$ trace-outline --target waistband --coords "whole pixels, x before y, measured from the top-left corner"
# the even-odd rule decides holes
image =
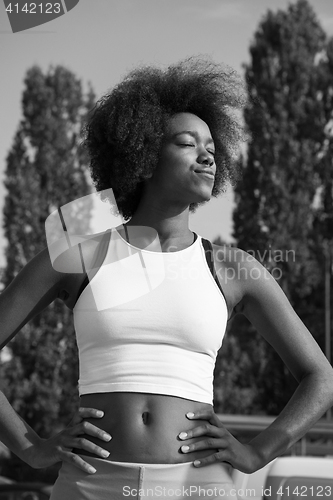
[[[233,483],[231,475],[233,470],[232,466],[226,463],[217,462],[203,467],[194,467],[193,462],[173,463],[147,463],[127,462],[106,460],[98,457],[93,457],[85,455],[80,455],[82,459],[89,463],[97,470],[101,472],[112,471],[117,471],[122,472],[126,471],[130,472],[139,471],[152,472],[157,471],[168,474],[171,473],[179,474],[183,475],[184,473],[189,476],[203,476],[207,479],[211,474],[216,477],[217,473],[220,482]]]
[[[66,499],[77,500],[89,499],[110,500],[122,500],[126,497],[136,500],[142,500],[160,498],[167,500],[178,500],[190,498],[192,500],[202,500],[202,497],[208,497],[212,500],[237,500],[238,496],[230,474],[231,466],[218,462],[202,467],[194,467],[192,462],[169,464],[158,464],[111,461],[96,457],[80,455],[83,460],[93,466],[97,471],[93,474],[89,474],[71,463],[63,462],[58,478],[53,488],[50,500],[62,500]]]

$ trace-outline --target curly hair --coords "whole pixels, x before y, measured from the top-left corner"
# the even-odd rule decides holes
[[[103,191],[112,187],[119,212],[126,221],[133,215],[140,201],[144,180],[150,177],[158,163],[163,138],[169,118],[176,113],[187,112],[194,114],[206,122],[211,132],[215,145],[216,174],[212,194],[215,198],[224,191],[227,182],[234,184],[240,177],[240,168],[235,160],[235,154],[238,150],[240,141],[244,139],[244,133],[241,121],[232,110],[242,109],[246,102],[246,94],[242,80],[238,73],[228,66],[215,63],[208,58],[191,57],[169,67],[165,70],[149,66],[141,67],[132,71],[114,88],[97,102],[84,129],[85,135],[83,145],[87,148],[90,158],[90,172],[96,191]],[[192,213],[201,203],[192,203],[189,208]]]

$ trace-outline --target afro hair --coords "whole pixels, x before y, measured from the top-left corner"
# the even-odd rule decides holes
[[[175,113],[186,112],[194,114],[206,122],[211,132],[215,145],[216,174],[212,194],[215,198],[224,191],[228,181],[233,185],[240,177],[240,169],[235,159],[241,142],[246,137],[238,111],[246,104],[245,87],[239,74],[228,66],[212,62],[209,58],[191,57],[169,67],[165,70],[150,66],[141,67],[132,71],[114,88],[97,102],[84,129],[85,135],[83,145],[87,148],[90,159],[90,172],[96,191],[103,191],[112,187],[119,211],[125,220],[132,217],[139,203],[144,181],[151,176],[158,163],[162,143],[168,120]],[[200,203],[192,203],[189,208],[193,213]]]

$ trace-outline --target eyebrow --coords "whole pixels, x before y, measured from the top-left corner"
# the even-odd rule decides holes
[[[186,134],[190,135],[195,138],[199,137],[197,133],[190,130],[184,130],[182,131],[181,131],[172,135],[172,139],[173,138],[177,136],[182,134]],[[210,138],[207,140],[207,144],[212,143],[210,144],[214,144],[214,142],[212,138]]]

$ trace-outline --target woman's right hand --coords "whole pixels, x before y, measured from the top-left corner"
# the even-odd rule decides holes
[[[30,448],[29,459],[27,462],[34,468],[41,468],[48,467],[60,461],[71,463],[86,472],[92,474],[96,472],[96,469],[86,462],[78,454],[71,452],[74,448],[79,449],[83,449],[95,454],[99,457],[106,459],[110,453],[87,439],[80,437],[80,435],[87,434],[108,442],[110,441],[111,436],[101,429],[84,419],[86,418],[102,418],[105,414],[100,410],[80,407],[76,414],[67,428],[56,435],[48,439],[42,439],[38,445]]]

